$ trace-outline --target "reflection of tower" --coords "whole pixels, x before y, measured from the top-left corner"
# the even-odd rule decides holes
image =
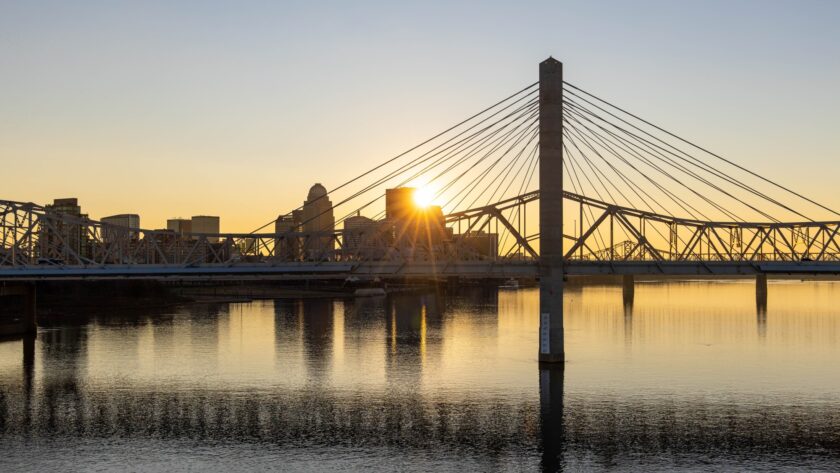
[[[402,382],[419,382],[421,367],[421,346],[425,340],[425,310],[415,297],[407,296],[398,296],[390,299],[389,312],[386,319],[387,339],[387,370],[389,377],[400,378]]]
[[[767,274],[760,274],[756,276],[756,296],[757,318],[757,325],[759,338],[763,339],[766,337],[767,321]]]
[[[24,425],[28,427],[31,423],[32,404],[34,377],[35,353],[35,334],[26,334],[23,339],[23,355],[22,359],[23,363],[24,411],[24,417],[23,421]]]
[[[757,299],[756,309],[757,311],[757,330],[759,338],[763,340],[766,339],[767,331],[767,304],[766,299]]]
[[[622,279],[623,293],[624,326],[625,345],[629,347],[632,341],[633,316],[634,294],[635,293],[633,276],[624,275]]]
[[[191,307],[188,314],[184,314],[189,324],[189,337],[191,349],[194,353],[200,353],[202,365],[214,367],[218,365],[219,335],[219,314],[222,308],[218,305],[209,304]]]
[[[564,431],[563,414],[564,364],[551,364],[541,363],[539,370],[540,418],[540,424],[542,451],[542,471],[560,471],[563,463]]]
[[[439,309],[436,296],[427,294],[419,296],[411,295],[396,296],[389,299],[386,319],[387,361],[388,376],[406,382],[415,382],[419,380],[423,365],[430,354],[438,355],[440,351],[440,336],[443,317]]]
[[[308,362],[310,375],[316,375],[323,376],[328,368],[332,353],[333,345],[334,312],[333,301],[329,299],[305,299],[302,304],[303,308],[303,341],[306,358]]]
[[[40,402],[48,412],[54,412],[61,405],[75,404],[76,412],[83,412],[80,382],[85,374],[79,372],[87,365],[87,344],[88,332],[87,325],[75,325],[61,328],[57,330],[45,330],[39,333],[40,345],[39,356],[44,373],[40,376],[42,385]]]
[[[334,240],[332,234],[335,228],[335,221],[332,204],[327,195],[327,191],[320,183],[316,183],[310,189],[302,210],[302,232],[307,233],[329,232],[329,235],[319,235],[305,237],[304,248],[305,257],[309,260],[322,260],[331,257],[334,249]]]
[[[632,343],[633,321],[633,302],[632,298],[628,300],[626,297],[623,304],[624,316],[624,331],[625,345],[629,347]]]

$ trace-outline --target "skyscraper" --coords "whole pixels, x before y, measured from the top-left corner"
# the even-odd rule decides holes
[[[275,239],[274,256],[286,261],[297,261],[300,257],[300,246],[299,237],[290,233],[300,232],[300,212],[295,211],[290,215],[288,214],[280,215],[275,222]]]
[[[193,216],[191,219],[191,228],[192,232],[198,234],[202,233],[207,234],[218,234],[220,230],[220,218],[217,216]],[[207,238],[208,243],[218,243],[220,238],[213,236]]]
[[[140,226],[140,217],[136,214],[120,214],[101,218],[100,221],[104,224],[102,227],[102,237],[107,242],[113,242],[117,240],[123,235],[127,236],[131,239],[137,239],[139,236],[137,230],[125,231],[120,228],[138,229]]]
[[[413,257],[419,253],[430,255],[445,241],[450,239],[445,223],[445,219],[441,207],[437,206],[419,207],[414,199],[415,188],[401,187],[402,188],[386,189],[386,217],[389,227],[390,238],[396,248],[400,249],[404,256]]]
[[[304,255],[307,260],[320,260],[332,257],[334,250],[334,240],[335,220],[332,203],[329,199],[325,187],[319,183],[315,183],[310,189],[306,200],[303,205],[301,219],[301,230],[309,236],[304,236]]]
[[[179,235],[179,236],[183,236],[185,234],[190,234],[192,231],[192,221],[189,219],[179,218],[167,219],[167,229],[173,231]]]
[[[61,214],[75,217],[75,220],[88,218],[88,214],[83,214],[76,198],[65,198],[63,199],[55,199],[53,204],[45,206],[46,214],[52,216],[41,223],[39,231],[39,257],[49,259],[58,259],[73,264],[83,263],[80,258],[89,257],[88,239],[83,227],[80,223],[65,221],[61,218]]]

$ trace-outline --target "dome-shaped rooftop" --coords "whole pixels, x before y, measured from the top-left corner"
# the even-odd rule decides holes
[[[321,198],[327,195],[327,191],[323,185],[319,183],[316,183],[310,188],[307,199],[309,201],[313,201],[317,199]]]

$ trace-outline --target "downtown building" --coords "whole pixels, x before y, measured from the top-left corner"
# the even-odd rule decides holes
[[[300,229],[304,233],[302,245],[304,259],[310,261],[320,261],[334,258],[335,246],[335,220],[332,203],[329,199],[325,187],[318,182],[310,188],[302,208]]]
[[[452,241],[452,232],[445,224],[445,219],[441,206],[432,206],[422,207],[418,206],[414,198],[416,188],[406,187],[386,189],[386,209],[387,241],[403,258],[412,259],[430,259],[443,252],[448,243]]]
[[[90,239],[86,232],[86,226],[81,224],[81,220],[86,220],[89,216],[82,212],[77,198],[60,198],[45,206],[46,218],[39,224],[38,255],[43,262],[50,262],[68,264],[83,264],[82,258],[87,258],[91,254]]]

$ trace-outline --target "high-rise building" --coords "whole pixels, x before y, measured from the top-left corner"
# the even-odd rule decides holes
[[[400,187],[398,188],[386,189],[386,219],[394,221],[399,220],[409,220],[418,209],[414,199],[415,188],[409,187]]]
[[[182,237],[185,234],[190,234],[192,231],[192,222],[190,219],[178,218],[172,219],[167,219],[167,229],[173,231]]]
[[[218,234],[220,231],[220,217],[216,216],[193,216],[191,220],[191,232],[197,234]],[[219,238],[214,236],[215,237],[207,237],[207,241],[210,243],[218,243]]]
[[[465,256],[483,260],[488,259],[495,259],[498,254],[498,233],[488,233],[481,231],[472,231],[464,234],[458,235],[458,239],[462,241],[462,247],[465,251]]]
[[[299,227],[301,223],[299,220],[301,214],[298,210],[289,215],[280,215],[275,222],[275,248],[274,252],[275,256],[285,261],[297,261],[300,257],[300,245],[299,236],[289,234],[301,231]]]
[[[334,250],[334,241],[335,221],[332,203],[329,199],[326,189],[319,182],[310,188],[306,201],[303,206],[301,216],[301,229],[303,233],[312,235],[304,236],[304,257],[308,260],[320,260],[332,257]]]
[[[375,220],[359,215],[346,218],[343,223],[344,228],[343,239],[345,253],[349,256],[356,256],[374,258],[381,257],[380,253],[384,255],[384,245],[381,244],[381,223]]]
[[[54,199],[53,204],[46,205],[45,210],[48,216],[52,214],[55,218],[48,218],[41,223],[39,231],[39,254],[41,258],[62,260],[70,264],[79,264],[81,258],[87,257],[90,252],[88,246],[88,238],[84,226],[76,222],[68,222],[61,218],[62,214],[85,220],[89,216],[82,213],[77,198]]]
[[[445,225],[445,219],[441,207],[437,206],[430,206],[423,208],[417,205],[414,198],[415,189],[408,187],[386,189],[386,217],[389,227],[389,236],[395,247],[404,252],[415,253],[419,250],[430,252],[436,251],[437,246],[450,239],[450,233]]]
[[[137,229],[140,227],[140,217],[136,214],[121,214],[105,217],[100,220],[103,224],[101,229],[103,239],[107,242],[112,242],[118,239],[120,235],[125,234],[131,239],[139,238]],[[126,231],[114,227],[128,228],[133,230]]]
[[[414,201],[414,195],[415,189],[408,187],[399,187],[401,188],[386,189],[386,220],[388,223],[388,237],[389,243],[393,243],[397,247],[405,247],[410,245],[410,238],[411,232],[410,225],[414,218],[417,211],[417,207]]]

